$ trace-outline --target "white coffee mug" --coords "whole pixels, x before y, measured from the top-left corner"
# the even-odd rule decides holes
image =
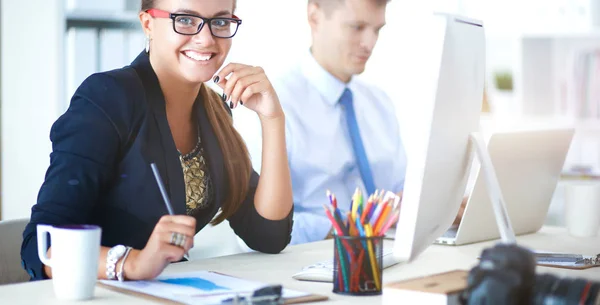
[[[570,235],[577,237],[593,237],[597,235],[600,228],[600,181],[578,181],[576,182],[570,182],[565,185],[565,215],[567,228]]]
[[[94,225],[67,225],[61,226],[37,225],[38,255],[41,261],[52,269],[52,278],[54,291],[57,298],[69,300],[84,300],[93,298],[95,286],[97,282],[98,264],[100,251],[101,235],[101,228]],[[48,258],[47,253],[48,244],[47,233],[50,233],[51,247],[51,258]]]

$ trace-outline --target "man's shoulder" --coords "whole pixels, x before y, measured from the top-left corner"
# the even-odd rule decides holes
[[[356,89],[354,90],[359,90],[361,94],[366,95],[378,101],[382,101],[389,102],[390,98],[386,92],[382,88],[375,84],[364,79],[360,78],[357,78],[352,81],[352,86]]]

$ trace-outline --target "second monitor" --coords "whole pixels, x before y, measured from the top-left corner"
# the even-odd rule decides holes
[[[487,147],[491,159],[495,169],[502,193],[506,201],[506,208],[515,234],[518,235],[537,232],[543,225],[565,161],[574,133],[572,128],[564,129],[528,130],[496,133],[492,134]],[[469,196],[461,222],[458,226],[450,228],[436,243],[450,245],[460,245],[488,240],[496,239],[500,237],[493,210],[481,172],[479,172]]]

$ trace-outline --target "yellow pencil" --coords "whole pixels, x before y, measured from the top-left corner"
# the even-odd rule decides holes
[[[370,239],[367,243],[370,258],[372,271],[375,283],[378,290],[382,289],[381,288],[380,284],[378,271],[376,257],[375,259],[375,255],[372,244]],[[365,233],[367,237],[371,237],[372,235],[372,229],[370,224],[366,224],[365,227]]]
[[[352,197],[352,216],[355,220],[357,216],[358,204],[359,204],[358,199],[358,194],[359,190],[358,187],[357,187]]]

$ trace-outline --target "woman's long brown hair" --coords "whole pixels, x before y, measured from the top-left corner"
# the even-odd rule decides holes
[[[247,195],[252,167],[247,148],[242,138],[233,126],[233,121],[219,95],[203,83],[200,92],[208,118],[217,138],[222,152],[228,182],[227,194],[221,205],[221,211],[218,215],[211,223],[214,225],[218,224],[236,212]],[[154,8],[156,0],[141,0],[141,10],[143,11]],[[236,1],[234,0],[234,6],[233,10],[235,10]]]

